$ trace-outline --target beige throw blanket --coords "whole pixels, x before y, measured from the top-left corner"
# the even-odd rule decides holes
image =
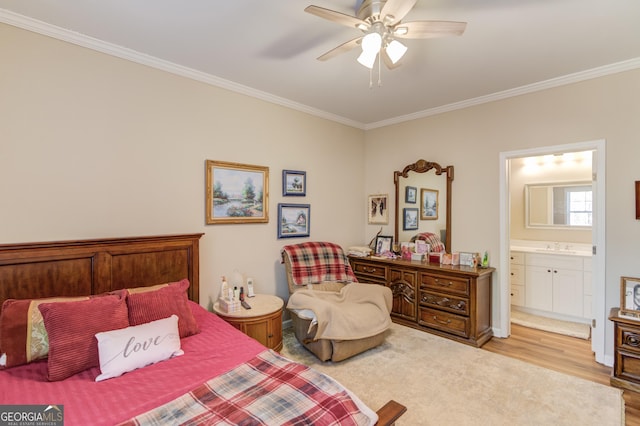
[[[287,308],[293,310],[309,309],[315,313],[317,320],[317,331],[313,339],[352,340],[374,336],[388,329],[391,325],[390,314],[392,306],[392,294],[390,289],[379,285],[352,283],[343,287],[340,292],[309,290],[300,290],[291,295],[288,302]]]

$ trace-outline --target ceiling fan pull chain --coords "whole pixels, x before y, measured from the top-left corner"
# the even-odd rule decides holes
[[[381,62],[382,62],[381,58],[382,50],[378,55],[378,87],[381,87],[382,83],[381,82]]]
[[[372,89],[373,85],[372,80],[372,72],[373,74],[372,68],[369,69],[370,72],[370,76],[369,89]]]

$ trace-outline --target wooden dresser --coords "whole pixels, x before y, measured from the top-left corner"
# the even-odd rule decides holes
[[[393,295],[393,306],[391,315],[394,322],[452,339],[460,342],[479,347],[488,341],[493,335],[491,327],[491,292],[493,268],[475,268],[471,267],[434,264],[426,262],[354,257],[350,257],[352,268],[360,282],[384,285],[391,288]]]

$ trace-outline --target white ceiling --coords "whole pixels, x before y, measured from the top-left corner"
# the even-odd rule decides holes
[[[391,71],[382,68],[382,86],[378,88],[375,74],[373,88],[369,89],[369,70],[356,62],[359,48],[324,62],[316,61],[316,57],[362,33],[303,12],[308,3],[355,16],[357,0],[226,0],[4,0],[0,0],[0,21],[39,32],[201,80],[358,127],[371,128],[494,99],[628,69],[640,68],[640,0],[419,0],[403,21],[422,20],[448,20],[469,22],[463,36],[422,40],[405,40],[409,50],[402,61],[403,65]]]

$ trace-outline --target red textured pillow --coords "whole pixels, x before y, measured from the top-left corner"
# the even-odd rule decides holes
[[[75,297],[73,298],[14,299],[8,299],[3,303],[0,318],[0,368],[7,368],[24,364],[47,357],[49,344],[47,335],[42,317],[38,308],[38,304],[45,303],[86,300],[90,297]]]
[[[199,328],[188,303],[188,298],[186,292],[190,285],[188,279],[184,279],[153,291],[135,293],[127,295],[127,301],[130,325],[134,326],[169,317],[173,314],[177,315],[179,319],[178,326],[180,338],[199,333]]]
[[[43,303],[38,306],[42,314],[49,339],[48,372],[48,381],[55,381],[63,380],[77,373],[99,365],[99,359],[97,341],[95,337],[96,333],[129,327],[126,299],[116,296],[105,296],[82,301],[71,302]]]

